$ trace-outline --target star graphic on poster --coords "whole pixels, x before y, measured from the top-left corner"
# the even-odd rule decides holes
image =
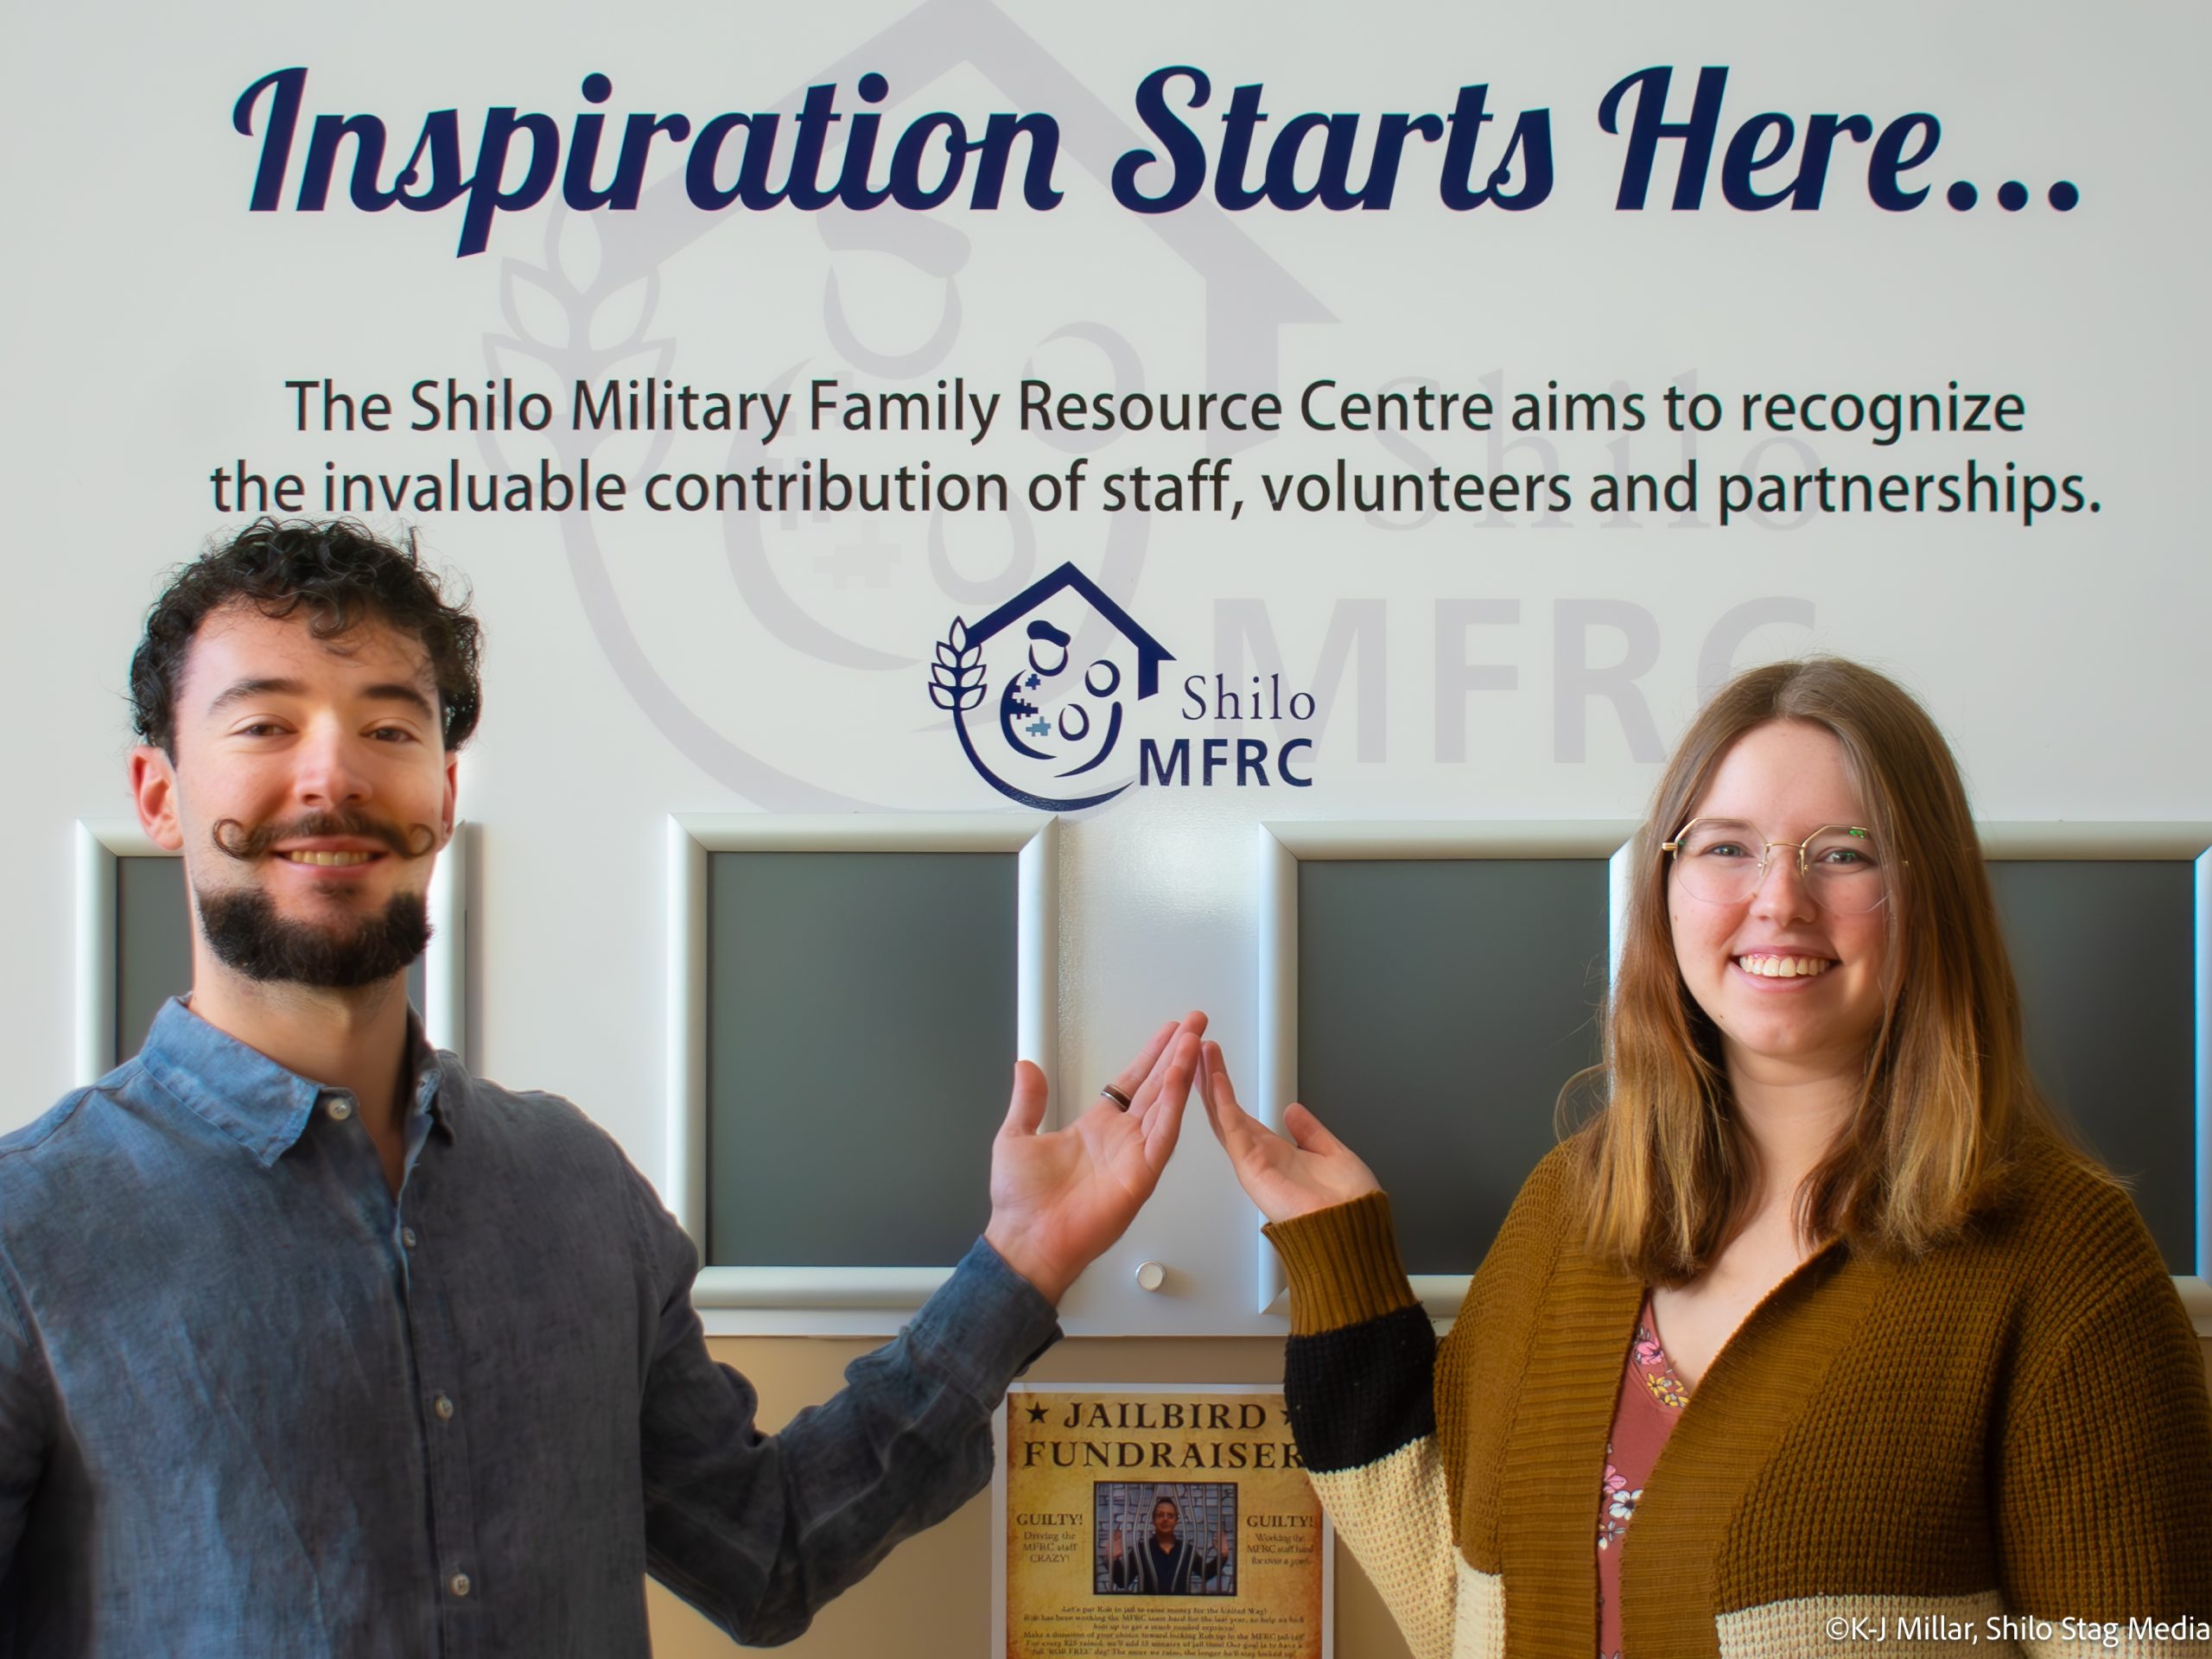
[[[1046,1415],[1046,1408],[1040,1404],[1033,1404],[1027,1408],[1030,1421],[1033,1422],[1043,1421]]]
[[[1292,1421],[1291,1415],[1286,1405],[1277,1408],[1281,1411],[1283,1422],[1287,1427]]]

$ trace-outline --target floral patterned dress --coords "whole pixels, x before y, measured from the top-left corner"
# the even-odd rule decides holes
[[[1646,1483],[1690,1395],[1675,1373],[1657,1338],[1650,1300],[1647,1294],[1629,1354],[1606,1453],[1597,1532],[1600,1659],[1623,1659],[1619,1606],[1621,1546]]]

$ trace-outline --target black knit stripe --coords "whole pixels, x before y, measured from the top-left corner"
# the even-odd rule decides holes
[[[1312,1336],[1289,1338],[1286,1346],[1286,1402],[1300,1454],[1309,1469],[1324,1473],[1363,1467],[1435,1432],[1433,1382],[1435,1342],[1430,1319],[1423,1308],[1415,1305],[1353,1325]]]

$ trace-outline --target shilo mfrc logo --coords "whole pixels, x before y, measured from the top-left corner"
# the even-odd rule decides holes
[[[929,690],[935,706],[950,713],[964,754],[984,780],[1014,801],[1046,811],[1077,810],[1103,804],[1135,785],[1206,786],[1270,786],[1270,769],[1285,785],[1305,788],[1313,779],[1300,772],[1313,741],[1300,735],[1274,745],[1258,736],[1203,738],[1178,738],[1166,745],[1135,732],[1160,688],[1160,666],[1175,657],[1072,563],[1062,565],[970,626],[957,617],[936,650]],[[1280,676],[1253,677],[1250,690],[1230,690],[1223,676],[1192,676],[1184,683],[1184,721],[1310,721],[1316,704],[1309,692],[1282,696]]]

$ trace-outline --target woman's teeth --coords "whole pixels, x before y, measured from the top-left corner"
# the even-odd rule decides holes
[[[1738,957],[1735,961],[1745,972],[1760,976],[1782,978],[1815,976],[1834,965],[1829,959],[1758,955]]]

